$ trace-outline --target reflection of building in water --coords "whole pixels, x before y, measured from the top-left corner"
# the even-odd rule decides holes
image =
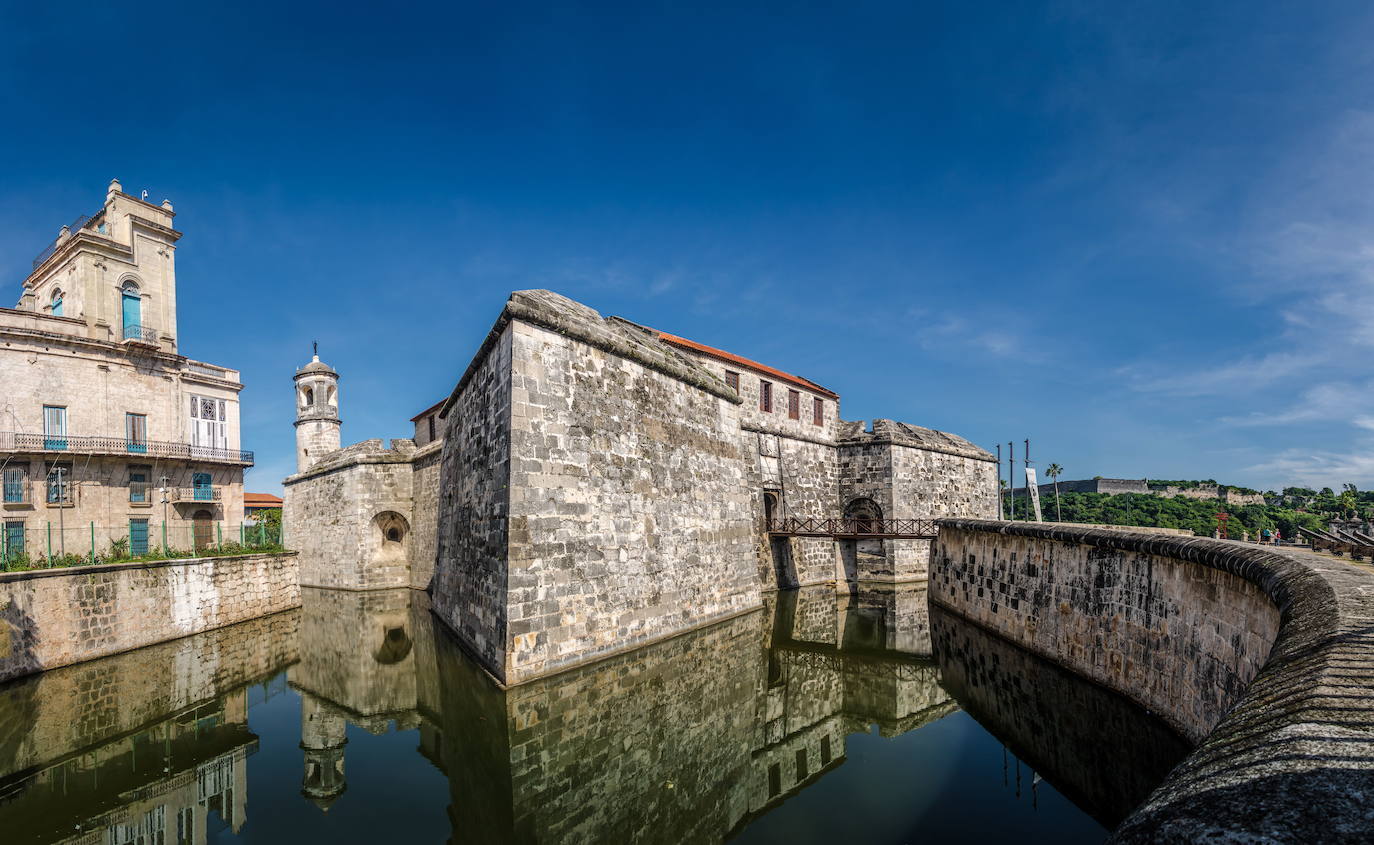
[[[351,723],[377,736],[390,730],[410,730],[418,726],[416,620],[419,616],[425,640],[429,638],[427,604],[420,615],[412,609],[412,604],[425,598],[424,594],[405,588],[364,592],[302,588],[301,661],[287,672],[290,685],[301,695],[301,743],[304,771],[302,793],[325,811],[346,790],[345,767],[346,726]]]
[[[257,748],[257,737],[247,729],[246,690],[240,690],[93,749],[77,752],[0,789],[0,819],[7,842],[147,843],[152,842],[204,843],[209,833],[228,828],[237,833],[246,818],[246,759]]]
[[[306,693],[301,693],[301,746],[304,756],[304,774],[301,792],[322,810],[327,811],[346,788],[344,769],[344,748],[346,744],[346,720],[342,711]]]
[[[777,606],[547,678],[502,691],[462,654],[445,629],[431,639],[440,653],[420,669],[421,751],[449,776],[455,841],[718,841],[830,771],[844,759],[846,736],[876,723],[889,735],[913,729],[953,711],[930,662],[924,588],[888,586],[883,594],[839,595],[831,587],[780,594]]]
[[[929,627],[925,585],[880,585],[848,596],[823,587],[779,593],[773,615],[765,688],[760,701],[750,800],[751,812],[764,812],[844,760],[846,738],[876,724],[884,736],[895,736],[920,727],[958,709],[941,686],[930,656]]]
[[[258,745],[247,725],[248,696],[263,694],[250,686],[276,674],[295,657],[298,612],[288,612],[116,656],[46,672],[0,688],[0,825],[5,843],[58,841],[92,843],[172,842],[203,843],[215,829],[240,829],[246,816],[246,758]]]

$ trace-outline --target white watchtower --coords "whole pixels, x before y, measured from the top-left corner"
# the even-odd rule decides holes
[[[339,449],[341,445],[341,422],[338,411],[338,372],[320,361],[316,350],[311,362],[298,370],[294,376],[297,412],[295,421],[297,450],[297,472],[303,472],[324,456]]]

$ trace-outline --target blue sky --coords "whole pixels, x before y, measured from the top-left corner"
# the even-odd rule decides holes
[[[294,467],[291,376],[318,338],[323,358],[341,371],[345,441],[409,435],[409,417],[448,393],[512,289],[548,287],[595,307],[789,369],[841,392],[846,419],[888,417],[959,433],[986,447],[1030,437],[1039,466],[1057,460],[1075,477],[1209,478],[1263,488],[1374,482],[1374,52],[1374,10],[1362,3],[1283,4],[863,3],[562,5],[130,4],[85,8],[4,1],[0,5],[0,265],[12,305],[31,259],[68,219],[98,208],[109,178],[177,205],[181,351],[243,370],[243,442],[260,456],[248,488],[272,492]]]

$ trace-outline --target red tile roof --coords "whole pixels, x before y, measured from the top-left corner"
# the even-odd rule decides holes
[[[258,493],[244,493],[243,496],[245,507],[276,507],[282,505],[283,499],[272,494]]]
[[[838,394],[811,381],[750,360],[737,355],[664,332],[659,332],[660,339],[667,343],[758,372],[773,376],[779,380],[827,397],[838,400]]]

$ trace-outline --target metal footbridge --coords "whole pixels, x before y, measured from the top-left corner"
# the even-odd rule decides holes
[[[809,537],[843,539],[904,539],[935,540],[939,528],[934,519],[892,519],[788,517],[767,521],[767,534],[780,537]]]

